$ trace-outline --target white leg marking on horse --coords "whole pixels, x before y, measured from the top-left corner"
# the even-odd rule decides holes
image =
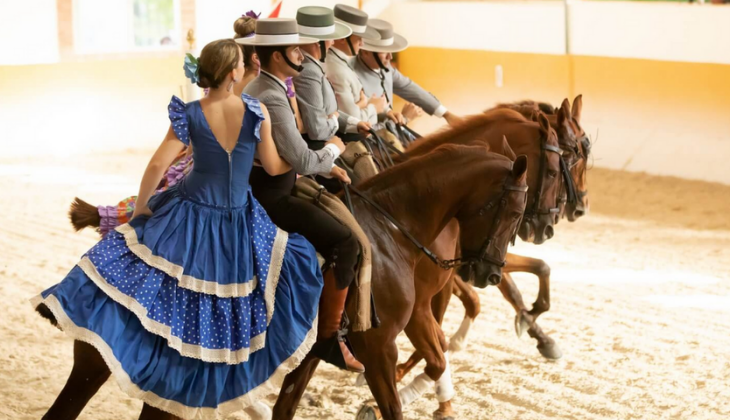
[[[287,394],[291,393],[294,389],[294,384],[293,384],[289,386],[285,391],[286,395]]]
[[[435,382],[424,373],[422,373],[415,378],[409,385],[398,391],[402,406],[405,407],[418,398],[430,388],[430,386]]]
[[[468,335],[470,329],[474,321],[472,318],[465,316],[459,328],[455,334],[451,337],[449,344],[449,351],[453,352],[457,352],[463,349],[466,345],[466,339]]]
[[[449,360],[448,353],[449,352],[445,352],[444,355],[446,362],[446,367],[442,375],[439,380],[435,382],[435,392],[438,402],[443,403],[451,400],[455,395],[455,391],[453,386]]]
[[[249,416],[253,420],[272,420],[273,413],[269,406],[259,400],[252,405],[248,407],[244,410]]]

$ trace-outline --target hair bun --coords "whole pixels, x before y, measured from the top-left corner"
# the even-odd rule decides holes
[[[249,36],[255,32],[256,19],[248,16],[242,16],[234,22],[234,29],[236,38],[243,38]]]

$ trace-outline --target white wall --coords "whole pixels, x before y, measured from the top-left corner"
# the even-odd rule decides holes
[[[730,172],[722,162],[730,155],[730,37],[730,6],[646,2],[562,1],[454,2],[450,1],[403,1],[392,4],[381,16],[394,24],[396,31],[408,38],[412,46],[445,49],[485,51],[484,60],[493,66],[483,71],[492,76],[495,58],[502,52],[536,54],[531,62],[529,56],[511,57],[511,63],[538,63],[534,71],[554,75],[554,80],[541,80],[541,88],[552,82],[564,89],[558,97],[539,97],[533,80],[522,78],[518,87],[510,76],[515,69],[505,68],[505,82],[511,91],[527,95],[506,98],[487,82],[467,93],[472,99],[450,96],[448,100],[455,109],[472,102],[474,97],[489,99],[498,96],[503,100],[539,99],[557,103],[564,97],[585,93],[584,128],[594,135],[600,129],[600,140],[594,149],[597,166],[720,182],[730,184]],[[417,55],[419,61],[412,65],[439,67],[437,50],[434,56]],[[564,64],[542,70],[539,63],[555,63],[548,55],[564,55]],[[434,82],[444,96],[448,96],[445,85]],[[679,156],[687,159],[679,165]]]
[[[262,18],[268,16],[274,6],[270,0],[248,0],[244,2],[237,0],[196,0],[196,34],[198,51],[206,44],[214,40],[233,37],[233,23],[236,18],[250,10],[260,13]],[[357,7],[357,0],[319,0],[315,1],[309,0],[284,0],[282,6],[279,17],[295,18],[298,7],[309,6],[315,4],[321,6],[332,7],[339,2]]]
[[[413,46],[532,53],[582,55],[650,59],[672,61],[730,64],[730,6],[648,2],[568,1],[567,50],[566,49],[566,7],[564,1],[543,1],[503,2],[464,2],[410,1],[394,2],[379,16],[395,24],[396,31],[406,36]]]
[[[565,14],[563,2],[554,1],[489,2],[402,2],[394,3],[379,16],[393,23],[396,31],[406,36],[412,46],[533,53],[558,54],[565,54]]]
[[[196,0],[196,41],[198,52],[209,42],[219,39],[230,38],[234,36],[233,24],[237,18],[251,10],[257,13],[261,13],[262,18],[267,16],[270,11],[272,6],[270,0],[248,0],[244,1],[236,0]]]
[[[730,64],[730,6],[726,6],[672,3],[570,1],[569,6],[569,18],[570,50],[571,54],[614,57],[637,58],[673,61]]]
[[[0,66],[7,65],[49,63],[58,62],[58,42],[57,9],[56,0],[0,0]]]

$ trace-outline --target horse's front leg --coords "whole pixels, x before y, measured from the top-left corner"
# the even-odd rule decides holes
[[[539,278],[539,288],[538,295],[534,303],[532,308],[529,312],[535,320],[543,313],[550,309],[550,266],[542,260],[514,254],[507,254],[507,266],[505,270],[507,273],[516,272],[525,272],[533,274]]]
[[[406,334],[416,349],[417,353],[423,356],[426,362],[426,366],[423,373],[415,377],[411,383],[399,391],[403,405],[406,406],[418,398],[425,392],[434,387],[439,404],[439,408],[434,414],[434,419],[453,418],[453,411],[451,407],[451,400],[455,395],[448,358],[446,351],[446,341],[440,326],[434,317],[428,301],[418,303],[408,324],[405,329]]]
[[[417,276],[432,276],[434,272],[448,280],[446,284],[437,295],[433,297],[431,303],[432,315],[440,326],[441,325],[454,289],[454,283],[452,270],[447,272],[442,270],[432,262],[424,258],[417,264],[416,271],[417,278],[422,278]],[[423,359],[423,355],[416,349],[409,359],[404,363],[397,365],[396,376],[397,383],[405,376]],[[467,318],[470,313],[468,307],[466,313]]]
[[[460,300],[465,309],[464,317],[460,326],[456,333],[451,338],[449,344],[449,351],[454,352],[462,350],[465,346],[468,333],[475,319],[481,311],[480,299],[474,288],[465,282],[458,276],[458,275],[453,274],[451,281],[453,285],[453,294],[457,296]]]
[[[99,352],[92,345],[76,340],[74,344],[74,366],[65,386],[50,409],[44,416],[43,420],[72,420],[77,418],[88,402],[108,379],[111,373]]]
[[[319,359],[315,357],[310,353],[297,368],[287,375],[282,386],[278,397],[273,409],[273,419],[282,420],[293,419],[300,401],[309,382],[314,374],[319,363]]]
[[[549,359],[559,359],[563,354],[553,339],[544,333],[524,304],[521,294],[513,280],[509,274],[504,273],[500,283],[498,287],[507,301],[511,303],[517,314],[515,318],[515,327],[518,338],[525,331],[538,342],[537,348],[542,355]]]
[[[398,350],[394,339],[384,339],[384,335],[368,334],[371,330],[361,334],[352,334],[350,338],[356,349],[363,349],[367,347],[367,351],[358,351],[358,358],[365,367],[364,376],[377,404],[365,403],[357,413],[356,420],[376,420],[380,419],[391,420],[403,420],[402,408],[395,379],[395,367],[398,356]]]

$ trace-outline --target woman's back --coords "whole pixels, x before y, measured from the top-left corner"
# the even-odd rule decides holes
[[[247,95],[243,95],[239,98],[234,96],[221,100],[209,98],[185,104],[174,96],[170,105],[170,117],[176,134],[180,139],[188,138],[193,147],[194,165],[192,171],[181,183],[180,187],[182,194],[193,201],[217,207],[233,208],[245,205],[248,199],[248,181],[259,136],[260,126],[264,118],[258,102]]]

